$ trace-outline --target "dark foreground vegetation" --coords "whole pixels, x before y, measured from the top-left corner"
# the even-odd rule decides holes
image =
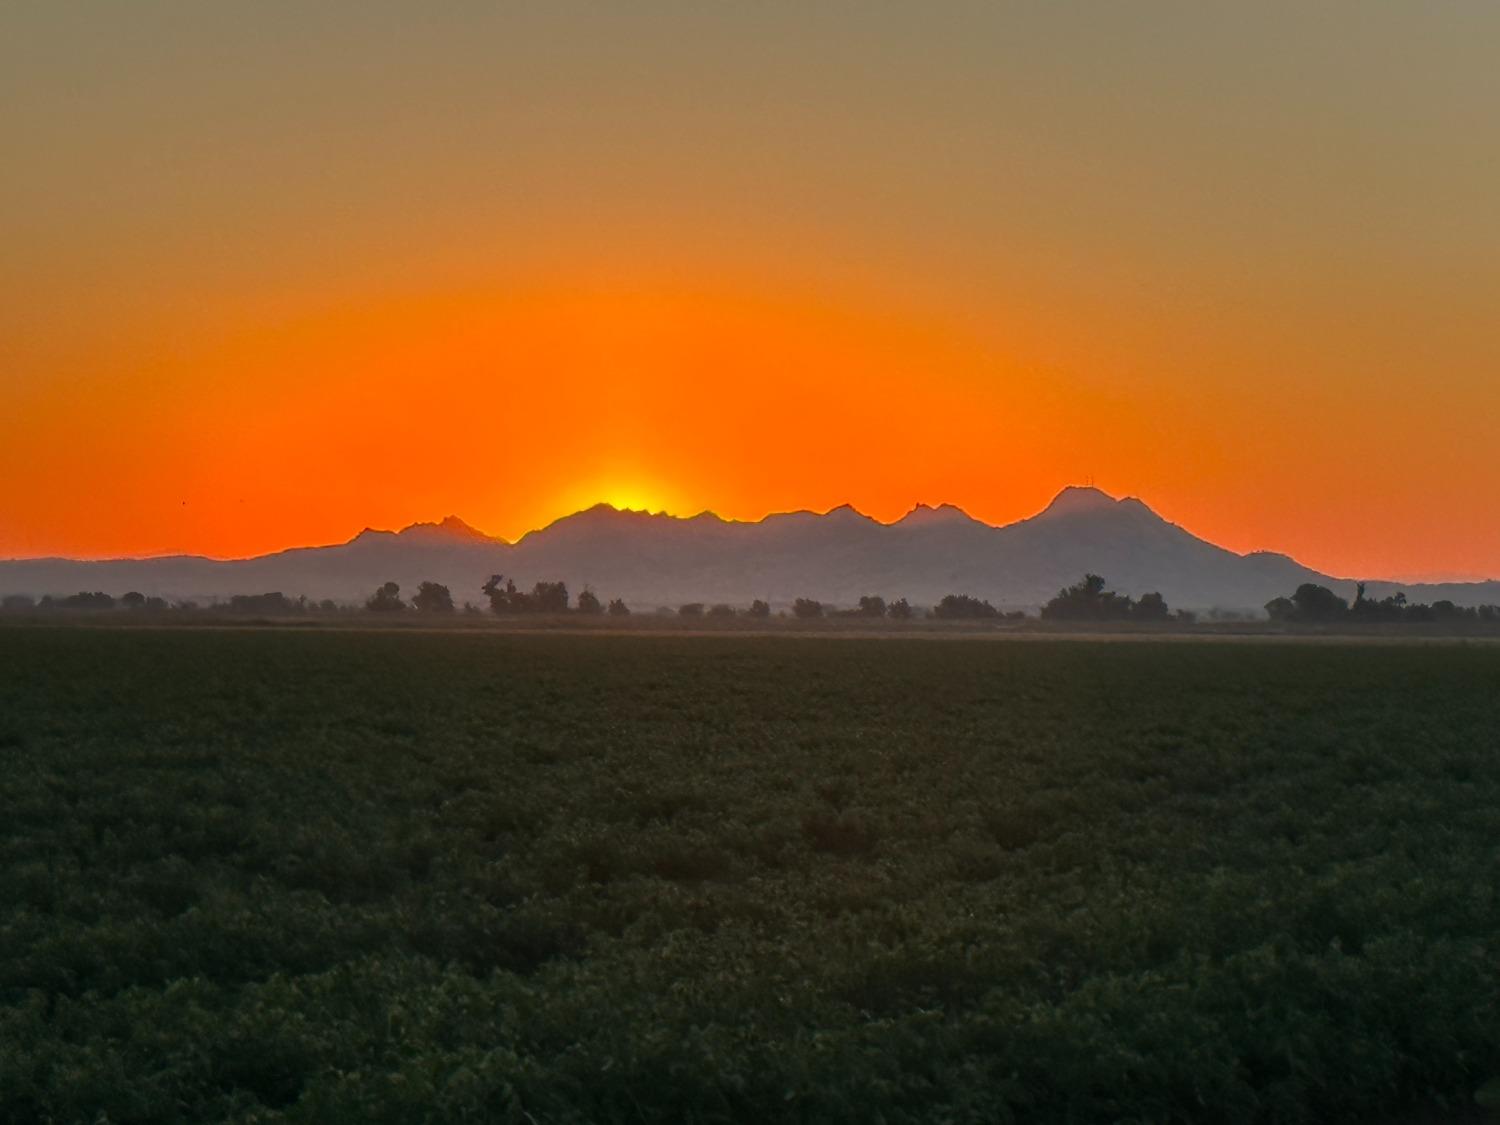
[[[1500,825],[1500,649],[1470,646],[1107,644],[621,636],[34,629],[0,630],[0,1120],[22,1122],[374,1121],[1428,1121],[1469,1114],[1500,1077],[1500,903],[1494,884]]]

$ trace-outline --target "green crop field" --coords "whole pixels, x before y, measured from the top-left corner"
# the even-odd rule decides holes
[[[4,1122],[1248,1121],[1429,1121],[1467,1119],[1500,1091],[1500,647],[1465,646],[449,634],[12,628],[0,631],[0,1114]]]

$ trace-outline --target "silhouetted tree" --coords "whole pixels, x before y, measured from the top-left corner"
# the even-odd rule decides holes
[[[1450,600],[1444,599],[1431,603],[1432,618],[1437,621],[1451,621],[1460,619],[1465,616],[1464,611]]]
[[[439,613],[453,613],[455,608],[451,592],[446,585],[429,581],[422,581],[412,600],[413,607],[420,612]]]
[[[799,618],[808,619],[821,617],[825,611],[821,602],[808,598],[796,598],[792,607],[794,615]]]
[[[1365,596],[1365,583],[1357,583],[1356,597],[1349,610],[1350,618],[1363,623],[1399,622],[1410,619],[1406,595],[1399,591],[1392,595],[1378,601]]]
[[[592,590],[586,587],[578,596],[576,608],[580,614],[591,615],[598,615],[604,610],[600,600]]]
[[[909,619],[913,616],[913,610],[907,599],[903,597],[888,604],[887,613],[890,618],[902,620]]]
[[[525,595],[518,591],[513,581],[500,574],[495,574],[482,586],[481,591],[489,599],[491,611],[498,615],[523,611],[519,603],[525,599]]]
[[[298,608],[297,603],[280,591],[249,595],[232,595],[225,607],[229,612],[239,614],[276,615],[282,616],[295,614]]]
[[[961,594],[950,594],[944,596],[933,609],[933,617],[948,619],[961,619],[992,618],[999,616],[998,611],[988,602],[969,595]]]
[[[116,600],[111,596],[100,591],[88,592],[82,591],[64,598],[58,604],[66,608],[75,609],[113,609]]]
[[[1272,621],[1318,623],[1339,620],[1351,614],[1350,604],[1327,588],[1314,583],[1303,583],[1291,596],[1274,598],[1263,607]],[[1388,600],[1385,610],[1365,598],[1362,583],[1357,589],[1358,616],[1368,620],[1390,609],[1401,614],[1394,601]]]
[[[145,595],[138,591],[130,591],[121,596],[120,600],[121,604],[125,609],[132,610],[141,609],[145,607],[147,599]]]
[[[1411,603],[1406,606],[1402,613],[1401,620],[1410,623],[1424,623],[1433,621],[1435,617],[1432,606],[1424,603]]]
[[[375,612],[395,612],[404,610],[406,606],[400,595],[400,586],[393,581],[387,581],[366,602],[366,609]]]
[[[747,613],[749,617],[761,619],[768,618],[771,613],[771,609],[769,605],[766,601],[760,599],[756,599],[752,601]]]
[[[506,579],[503,575],[494,575],[482,586],[482,591],[489,599],[492,611],[496,614],[557,613],[566,612],[569,606],[569,596],[565,582],[537,582],[529,593],[518,590],[513,580]]]
[[[1296,605],[1289,597],[1279,596],[1266,603],[1264,608],[1272,621],[1283,622],[1293,620],[1296,614]]]
[[[1312,583],[1304,583],[1297,588],[1291,599],[1295,606],[1295,618],[1302,621],[1315,622],[1326,622],[1343,617],[1348,611],[1349,607],[1346,601],[1324,586]]]
[[[1041,609],[1041,618],[1055,620],[1120,620],[1130,616],[1134,607],[1133,599],[1106,590],[1105,578],[1090,572],[1079,583],[1065,588]]]
[[[628,616],[631,612],[626,603],[621,598],[615,598],[610,601],[608,608],[609,615],[614,616]]]
[[[317,607],[320,612],[329,613],[337,612],[338,608],[338,604],[331,599],[325,598],[319,602]]]
[[[1136,619],[1146,621],[1167,621],[1171,615],[1168,605],[1163,596],[1158,592],[1151,592],[1142,595],[1135,605],[1133,615]]]
[[[565,583],[561,581],[554,582],[540,582],[536,583],[530,596],[537,612],[548,613],[563,613],[569,609],[569,594]]]
[[[0,599],[0,609],[9,612],[17,612],[30,610],[36,608],[36,602],[30,595],[20,594],[9,594]]]
[[[713,605],[708,609],[707,614],[709,617],[720,618],[732,618],[736,616],[737,612],[733,606],[726,603],[718,603]]]
[[[859,597],[859,615],[870,617],[885,617],[887,607],[883,597],[872,595]]]
[[[677,612],[678,616],[686,618],[698,618],[703,616],[705,608],[704,603],[698,603],[687,603],[679,606]]]

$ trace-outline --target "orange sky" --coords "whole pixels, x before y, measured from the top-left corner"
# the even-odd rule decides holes
[[[1353,575],[1500,575],[1500,467],[1493,436],[1500,405],[1500,142],[1491,120],[1500,85],[1481,45],[1500,35],[1497,9],[1475,6],[1401,15],[1287,7],[1231,16],[1165,3],[1122,11],[954,5],[943,17],[645,5],[626,13],[569,7],[416,13],[402,6],[226,11],[102,5],[12,13],[0,30],[0,142],[10,167],[0,186],[0,556],[261,552],[454,513],[507,538],[595,501],[742,517],[845,502],[889,520],[919,501],[955,503],[997,524],[1033,513],[1061,486],[1091,478],[1230,548],[1279,548],[1329,572]]]

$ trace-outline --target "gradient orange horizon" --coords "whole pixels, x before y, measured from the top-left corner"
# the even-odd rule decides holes
[[[1276,471],[1277,452],[1316,441],[1351,462],[1358,457],[1359,431],[1290,416],[1271,432],[1225,434],[1220,396],[1131,395],[1078,373],[1096,366],[1045,346],[1055,333],[1049,324],[995,342],[945,308],[839,307],[813,293],[699,290],[601,280],[593,284],[391,298],[291,318],[259,309],[248,324],[212,332],[88,389],[86,413],[38,414],[6,449],[13,463],[54,461],[52,470],[9,499],[0,553],[96,557],[190,552],[230,558],[345,540],[366,526],[395,528],[452,514],[508,540],[596,502],[688,515],[707,509],[732,520],[847,504],[888,523],[918,503],[954,503],[983,521],[1000,525],[1036,513],[1063,487],[1088,481],[1115,495],[1135,495],[1191,531],[1236,550],[1279,549],[1336,574],[1484,574],[1496,544],[1464,525],[1419,551],[1380,535],[1365,560],[1351,561],[1366,511],[1304,487],[1301,463]]]
[[[1500,466],[1494,434],[1500,401],[1500,137],[1488,121],[1500,87],[1487,47],[1500,35],[1500,8],[1211,10],[1166,3],[1142,8],[956,6],[939,19],[893,6],[860,17],[794,6],[412,7],[333,0],[314,9],[41,5],[0,16],[1,140],[0,214],[0,557],[198,554],[236,558],[454,515],[507,540],[596,501],[741,519],[845,503],[887,521],[918,503],[952,503],[995,525],[1034,514],[1062,487],[1090,479],[1227,548],[1279,550],[1333,575],[1403,577],[1500,575]]]

